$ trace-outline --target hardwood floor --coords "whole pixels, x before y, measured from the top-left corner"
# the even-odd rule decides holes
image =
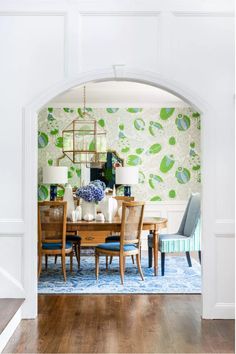
[[[40,295],[39,300],[39,317],[35,320],[24,320],[19,326],[5,349],[3,353],[145,353],[226,353],[234,352],[234,320],[201,320],[200,316],[201,306],[201,295],[91,295]]]
[[[13,317],[16,313],[24,301],[24,299],[17,299],[11,298],[8,298],[4,299],[0,299],[0,335]]]

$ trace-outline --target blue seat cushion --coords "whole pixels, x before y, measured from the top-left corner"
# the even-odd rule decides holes
[[[183,235],[177,234],[161,234],[160,233],[159,238],[158,248],[160,252],[165,252],[167,253],[176,252],[197,251],[201,249],[200,244],[200,238],[198,237],[187,237]],[[153,247],[153,235],[149,235],[148,238],[148,245],[149,247]]]
[[[77,242],[81,241],[81,237],[77,235],[66,235],[66,241],[68,242],[69,241],[73,242]]]
[[[62,249],[62,243],[43,243],[42,246],[43,249],[48,250],[57,250]],[[68,249],[72,248],[72,242],[66,242],[65,248]]]
[[[96,248],[104,250],[113,251],[120,251],[120,243],[118,242],[110,242],[112,243],[107,243],[99,244]],[[133,244],[127,244],[125,245],[124,246],[124,251],[133,251],[137,250],[137,246]]]
[[[106,241],[106,243],[111,242],[119,242],[120,240],[120,236],[118,235],[112,235],[114,236],[110,236],[106,237],[105,243]]]

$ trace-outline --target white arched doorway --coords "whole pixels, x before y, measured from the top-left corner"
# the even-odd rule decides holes
[[[119,80],[132,81],[149,85],[163,89],[170,92],[184,100],[197,110],[203,115],[203,127],[201,135],[202,147],[202,155],[203,177],[202,182],[203,196],[202,200],[203,230],[203,245],[204,249],[202,266],[204,270],[202,282],[203,286],[202,292],[203,304],[203,317],[208,317],[211,296],[209,278],[211,270],[207,263],[207,250],[211,249],[210,240],[204,237],[211,228],[212,214],[212,208],[207,207],[213,192],[208,179],[204,176],[211,176],[211,171],[208,171],[208,156],[206,148],[206,137],[210,138],[210,133],[204,123],[209,108],[202,98],[189,90],[154,73],[138,70],[126,68],[117,74],[111,69],[107,69],[84,73],[81,74],[75,78],[65,80],[54,87],[51,88],[24,109],[24,174],[23,178],[24,182],[24,214],[26,227],[23,250],[24,258],[24,284],[26,301],[24,307],[23,318],[33,318],[37,316],[37,211],[37,125],[38,113],[40,109],[56,96],[66,91],[71,88],[90,82],[95,82],[113,80]]]

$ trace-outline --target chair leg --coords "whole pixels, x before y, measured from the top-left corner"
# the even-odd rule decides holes
[[[78,269],[80,269],[80,264],[81,250],[81,242],[79,241],[80,242],[76,245],[77,247],[78,261]]]
[[[110,264],[112,264],[113,256],[110,256]]]
[[[47,271],[48,267],[48,255],[45,255],[45,268]]]
[[[201,265],[201,251],[199,249],[198,253],[199,261]]]
[[[62,254],[61,259],[62,266],[62,270],[64,278],[64,281],[66,281],[66,267],[65,260],[66,262],[65,255],[66,254]]]
[[[152,255],[153,257],[152,247],[148,247],[148,267],[151,268],[152,266]]]
[[[40,277],[42,269],[42,257],[40,254],[38,257],[38,279]]]
[[[70,271],[72,274],[73,268],[73,249],[72,252],[70,254]]]
[[[54,263],[57,264],[57,256],[56,254]]]
[[[163,252],[161,252],[161,272],[162,276],[164,276],[165,270],[165,253]]]
[[[144,278],[141,266],[140,255],[141,254],[136,254],[136,261],[138,269],[139,272],[142,280],[144,281]]]
[[[109,261],[108,263],[109,259],[108,261],[108,256],[106,256],[106,271],[108,271],[108,265]]]
[[[124,267],[124,271],[125,273],[126,265],[126,258],[125,256],[123,260]]]
[[[98,280],[99,272],[99,254],[95,253],[95,264],[96,262],[95,270],[96,280]]]
[[[119,257],[119,263],[120,271],[121,283],[123,286],[124,282],[124,257]]]
[[[135,265],[134,257],[135,256],[131,255],[133,265],[134,263]]]
[[[189,268],[190,267],[192,267],[191,256],[190,258],[190,253],[188,250],[186,253],[186,256]]]

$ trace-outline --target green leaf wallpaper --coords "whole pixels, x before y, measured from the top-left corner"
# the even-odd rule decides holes
[[[116,151],[125,160],[125,165],[132,166],[139,166],[139,184],[131,189],[138,200],[147,200],[155,202],[172,200],[186,200],[191,192],[199,192],[201,180],[200,145],[200,114],[189,107],[171,108],[110,108],[87,108],[96,118],[100,126],[107,130],[107,136],[108,148]],[[80,107],[70,107],[54,108],[50,107],[42,110],[39,114],[38,139],[39,183],[42,179],[42,167],[46,165],[56,165],[56,161],[62,154],[63,141],[61,131],[65,127],[82,112]],[[69,159],[65,158],[59,164],[68,166],[68,177],[72,186],[79,186],[81,182],[81,166],[72,164]],[[48,189],[40,183],[39,188],[39,200],[48,199]],[[58,193],[63,193],[60,189]]]

